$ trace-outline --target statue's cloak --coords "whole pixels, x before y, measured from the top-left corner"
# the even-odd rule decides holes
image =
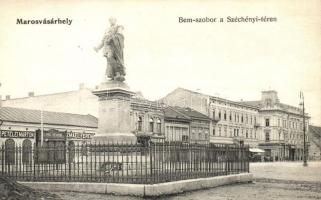
[[[116,33],[111,39],[109,43],[111,51],[113,52],[112,55],[112,60],[110,64],[112,65],[113,73],[115,76],[118,71],[120,74],[121,75],[125,75],[124,59],[123,55],[124,41],[124,37],[122,34]]]

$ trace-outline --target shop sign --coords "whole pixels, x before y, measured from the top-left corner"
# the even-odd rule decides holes
[[[73,132],[71,131],[67,133],[67,138],[70,139],[91,139],[94,134],[92,133],[85,133]]]
[[[34,138],[34,132],[28,131],[21,131],[5,130],[1,130],[1,134],[0,134],[2,138]]]
[[[61,140],[59,139],[64,140],[65,140],[66,136],[65,138],[66,133],[64,132],[59,132],[58,130],[52,129],[51,130],[44,132],[44,139],[51,139],[55,140],[56,139]]]

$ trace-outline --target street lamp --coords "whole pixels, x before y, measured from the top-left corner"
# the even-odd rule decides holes
[[[303,164],[303,166],[307,167],[305,166],[309,165],[307,164],[306,145],[306,135],[305,131],[306,133],[305,120],[305,112],[304,97],[303,92],[300,92],[300,97],[301,101],[300,105],[302,106],[302,110],[303,124],[303,134],[304,138],[303,136],[304,149]]]

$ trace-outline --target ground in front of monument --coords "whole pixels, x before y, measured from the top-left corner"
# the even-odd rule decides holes
[[[163,200],[167,199],[172,200],[188,199],[189,200],[237,200],[248,200],[267,199],[272,200],[277,199],[286,200],[301,199],[299,200],[312,199],[321,199],[321,162],[309,162],[309,167],[303,167],[302,162],[285,162],[263,163],[250,163],[250,170],[254,175],[255,180],[253,183],[245,184],[238,184],[191,192],[176,195],[157,198]],[[78,199],[89,200],[99,199],[128,200],[138,200],[143,198],[122,196],[104,195],[79,193],[67,192],[56,192],[55,194],[59,195],[62,199],[66,199],[74,200]]]

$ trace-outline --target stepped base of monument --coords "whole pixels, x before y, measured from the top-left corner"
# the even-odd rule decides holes
[[[98,134],[93,137],[92,141],[95,143],[103,143],[124,144],[136,144],[137,142],[137,137],[132,133],[107,133],[105,134]]]

